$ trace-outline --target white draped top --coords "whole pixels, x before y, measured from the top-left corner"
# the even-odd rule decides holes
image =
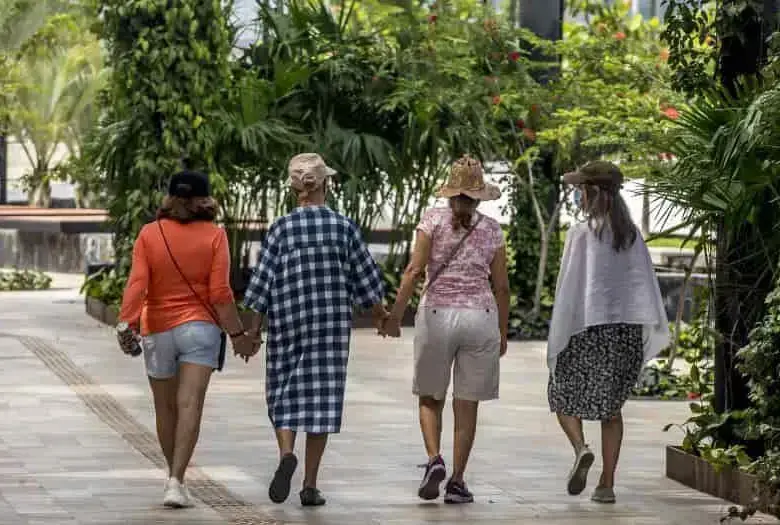
[[[669,344],[670,338],[668,322],[658,282],[646,244],[640,234],[631,248],[617,252],[612,247],[612,235],[607,227],[604,231],[601,241],[585,222],[570,228],[566,239],[556,291],[548,342],[547,355],[548,366],[554,374],[557,357],[567,346],[571,337],[589,327],[606,324],[622,323],[643,325],[644,342],[644,363],[650,360]]]

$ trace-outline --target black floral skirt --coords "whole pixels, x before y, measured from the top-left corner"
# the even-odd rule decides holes
[[[641,325],[619,324],[610,324],[591,327],[573,336],[565,350],[558,355],[554,376],[550,375],[548,386],[548,400],[552,412],[578,417],[585,420],[607,420],[617,415],[627,400],[638,379],[643,361],[643,338]]]

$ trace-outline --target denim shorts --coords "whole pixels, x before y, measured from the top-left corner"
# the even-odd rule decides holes
[[[202,321],[192,321],[180,325],[168,331],[150,334],[143,338],[143,352],[148,376],[157,379],[165,379],[173,377],[177,374],[179,363],[185,362],[210,367],[215,369],[219,368],[219,357],[221,341],[220,335],[221,331],[215,324]]]

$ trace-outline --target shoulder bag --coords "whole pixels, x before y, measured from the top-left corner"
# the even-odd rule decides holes
[[[158,227],[163,240],[169,255],[173,263],[182,279],[187,285],[193,294],[207,311],[215,323],[220,329],[220,346],[217,371],[222,371],[226,356],[227,333],[222,328],[217,316],[211,307],[201,298],[184,274],[181,268],[178,264],[176,260],[163,230],[161,222],[157,221]]]
[[[436,272],[429,278],[427,283],[422,292],[420,298],[424,297],[427,292],[438,278],[439,278],[458,253],[465,242],[470,236],[483,218],[482,214],[478,214],[477,219],[468,229],[465,234],[453,249]]]

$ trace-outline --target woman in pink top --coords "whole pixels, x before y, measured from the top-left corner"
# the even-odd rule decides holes
[[[454,470],[446,486],[445,503],[470,503],[474,498],[464,482],[464,473],[475,436],[478,402],[499,398],[499,358],[506,353],[509,303],[509,289],[503,233],[497,221],[478,213],[477,208],[481,201],[498,199],[500,191],[496,186],[485,184],[481,162],[465,156],[453,164],[448,182],[436,194],[449,199],[449,207],[428,209],[417,229],[417,237],[410,263],[403,276],[396,302],[383,330],[386,335],[398,335],[400,321],[419,279],[428,267],[427,281],[415,323],[415,365],[413,391],[419,398],[420,424],[429,461],[418,494],[421,499],[432,500],[439,496],[440,485],[446,477],[446,467],[440,452],[443,410],[454,363]]]

